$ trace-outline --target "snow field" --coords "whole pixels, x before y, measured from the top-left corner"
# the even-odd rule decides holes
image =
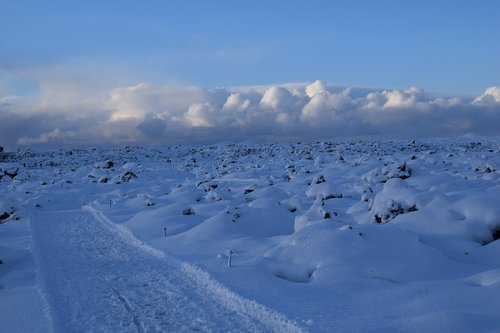
[[[86,316],[85,328],[145,331],[202,329],[208,331],[288,331],[305,329],[315,332],[346,332],[495,331],[500,328],[499,276],[500,200],[500,140],[495,137],[462,137],[409,141],[356,141],[259,144],[247,143],[206,146],[132,147],[18,154],[15,159],[2,165],[3,170],[19,167],[19,177],[2,177],[2,207],[14,208],[13,214],[0,227],[0,239],[13,239],[4,227],[32,223],[34,236],[41,246],[27,249],[42,271],[33,275],[30,285],[39,285],[49,303],[55,327],[77,329],[77,317]],[[75,313],[60,311],[65,301],[56,290],[62,286],[69,290],[83,273],[94,279],[68,295],[80,307]],[[99,304],[78,296],[88,289],[108,301]],[[64,256],[52,261],[40,252],[59,253],[62,247],[66,249]],[[104,243],[86,244],[79,236],[102,239]],[[234,251],[232,268],[227,268],[227,252]],[[233,325],[225,322],[228,315],[235,318]],[[98,316],[87,308],[103,309]],[[43,271],[45,267],[60,267],[54,271]],[[78,258],[79,264],[70,264],[71,258]],[[15,247],[7,245],[0,255]],[[62,269],[60,260],[72,269]],[[185,313],[200,319],[195,323]],[[142,279],[151,291],[143,288]],[[7,263],[15,258],[8,254]],[[97,283],[102,276],[108,280]]]

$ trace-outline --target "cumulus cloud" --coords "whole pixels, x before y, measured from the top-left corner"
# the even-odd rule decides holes
[[[0,139],[0,144],[12,149],[18,146],[50,146],[100,144],[164,144],[191,142],[214,142],[226,140],[302,140],[350,136],[411,137],[460,135],[470,133],[493,135],[500,135],[500,87],[490,87],[480,96],[471,100],[455,97],[430,97],[420,88],[384,90],[333,87],[319,80],[308,84],[287,84],[264,87],[250,87],[207,89],[199,87],[175,85],[159,85],[143,83],[97,91],[78,88],[78,84],[40,84],[38,91],[25,96],[11,95],[0,96]]]
[[[274,86],[266,90],[261,99],[260,104],[263,108],[267,108],[275,110],[284,110],[289,109],[293,106],[295,99],[288,89],[281,87]]]
[[[250,107],[251,103],[250,99],[246,99],[242,98],[241,94],[237,93],[231,93],[227,98],[227,99],[224,104],[222,109],[228,111],[235,111],[242,112],[246,110]]]
[[[484,93],[473,101],[474,104],[483,105],[492,105],[499,104],[500,102],[500,87],[488,87]]]
[[[307,85],[305,88],[305,92],[308,97],[311,98],[315,95],[319,93],[327,93],[328,91],[327,87],[325,83],[319,80],[317,80],[312,83]]]
[[[189,127],[213,127],[215,123],[215,111],[212,105],[208,103],[197,103],[190,105],[185,115],[185,118],[187,122]]]
[[[212,96],[205,90],[197,87],[193,87],[175,86],[171,85],[167,86],[158,86],[147,83],[141,83],[133,86],[116,88],[111,90],[107,104],[108,108],[113,110],[112,117],[115,120],[127,118],[142,118],[147,114],[151,113],[182,117],[183,113],[193,104],[209,101]]]
[[[416,87],[412,87],[405,90],[401,90],[379,91],[368,93],[366,97],[366,104],[363,105],[364,108],[385,109],[393,109],[414,108],[418,106],[419,102],[424,102],[420,105],[423,106],[429,101],[423,101],[424,97],[424,91],[421,89]]]

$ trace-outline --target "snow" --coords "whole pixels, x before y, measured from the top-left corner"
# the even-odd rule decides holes
[[[243,327],[247,330],[255,332],[264,331],[286,332],[301,331],[293,323],[279,314],[263,306],[244,299],[226,289],[201,270],[188,263],[179,262],[148,246],[139,242],[118,224],[114,226],[98,211],[92,209],[56,211],[36,214],[36,219],[43,222],[35,225],[35,249],[40,263],[41,283],[54,313],[55,330],[65,332],[81,330],[83,325],[85,331],[145,332],[150,331],[229,331]]]
[[[0,320],[3,330],[11,332],[82,331],[203,331],[420,332],[424,331],[491,332],[500,330],[500,241],[500,138],[469,136],[408,141],[377,141],[361,140],[303,143],[226,143],[215,145],[73,149],[45,152],[19,151],[0,164],[0,260]],[[232,267],[227,267],[228,251],[233,251]]]

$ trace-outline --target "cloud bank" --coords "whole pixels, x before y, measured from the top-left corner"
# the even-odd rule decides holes
[[[0,90],[0,144],[12,149],[19,146],[62,146],[104,144],[165,144],[214,142],[232,140],[310,140],[340,137],[372,137],[411,138],[434,136],[449,136],[469,134],[486,135],[500,135],[500,87],[491,87],[475,99],[467,100],[456,97],[450,98],[429,96],[420,88],[385,90],[374,90],[332,87],[319,80],[308,84],[287,84],[271,86],[207,89],[192,86],[170,85],[163,86],[146,83],[97,91],[89,87],[79,87],[72,84],[40,84],[38,90],[28,95],[9,95],[6,89]]]

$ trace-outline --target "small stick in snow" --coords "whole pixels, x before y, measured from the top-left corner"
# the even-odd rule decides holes
[[[110,200],[109,198],[109,206],[111,209],[112,202],[111,198]]]
[[[228,258],[228,267],[232,267],[232,255],[235,253],[231,250],[229,250],[228,253],[229,257]]]
[[[167,235],[167,228],[165,227],[163,228],[164,232],[164,236],[166,239]]]

